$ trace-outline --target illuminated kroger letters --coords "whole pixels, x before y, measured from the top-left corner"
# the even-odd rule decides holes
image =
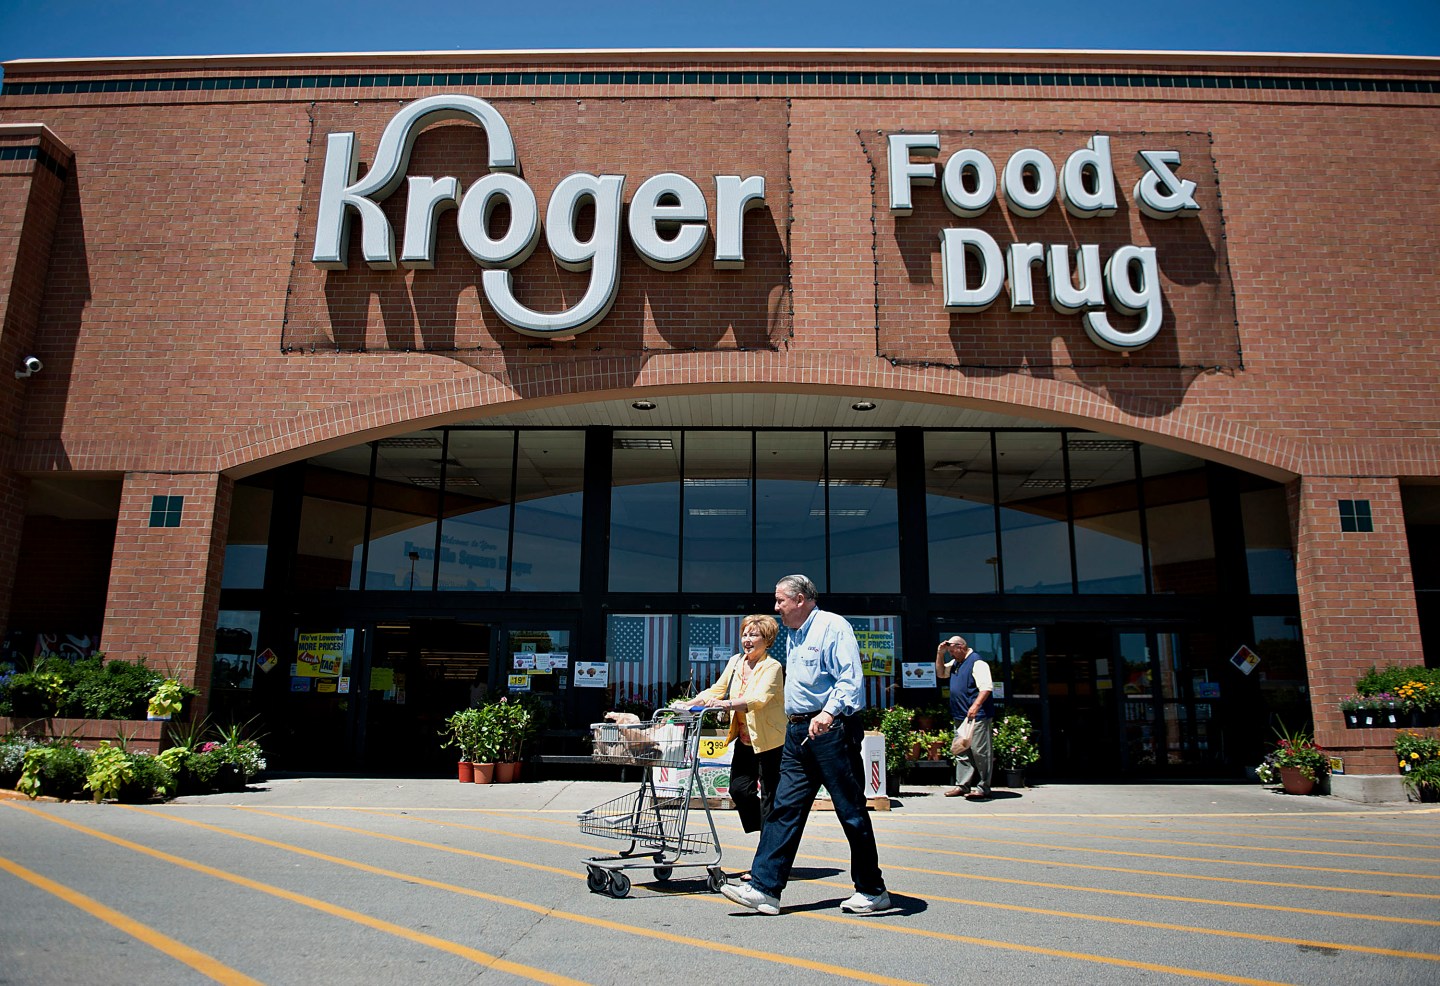
[[[544,229],[547,246],[558,263],[569,271],[591,271],[589,287],[573,308],[555,313],[536,312],[519,303],[513,290],[512,271],[531,256],[540,239],[539,207],[533,190],[522,178],[511,132],[501,114],[483,99],[461,95],[441,95],[420,99],[398,112],[383,130],[371,169],[357,181],[358,151],[354,133],[330,133],[319,200],[313,263],[328,270],[347,267],[351,213],[360,218],[362,256],[373,270],[397,267],[394,232],[378,204],[406,182],[408,191],[399,266],[411,269],[433,269],[439,218],[453,208],[461,244],[482,268],[483,293],[501,319],[520,333],[539,338],[576,334],[594,326],[609,313],[619,289],[620,241],[625,175],[570,174],[558,183],[546,207]],[[647,264],[665,272],[683,269],[697,260],[710,234],[707,202],[698,184],[681,174],[663,173],[644,180],[632,197],[627,225],[632,245]],[[430,124],[457,119],[473,121],[485,128],[489,147],[488,172],[463,190],[456,178],[405,175],[416,136]],[[735,270],[744,266],[743,219],[747,210],[764,205],[765,177],[716,176],[715,268]],[[577,215],[588,204],[594,208],[594,231],[587,241],[576,236]],[[510,219],[503,236],[492,236],[489,222],[497,205],[508,205]]]
[[[1099,347],[1122,352],[1140,349],[1156,338],[1164,315],[1155,248],[1126,245],[1117,249],[1102,266],[1098,244],[1081,244],[1072,266],[1067,246],[1014,242],[1003,252],[991,235],[977,228],[953,228],[940,232],[944,305],[952,312],[981,312],[995,302],[1008,279],[1010,310],[1028,311],[1034,308],[1033,266],[1044,263],[1052,307],[1065,314],[1081,314],[1086,333]],[[982,216],[1000,194],[1012,215],[1034,218],[1043,214],[1058,196],[1072,215],[1080,219],[1114,215],[1118,205],[1108,136],[1096,135],[1082,148],[1072,153],[1058,173],[1048,155],[1031,147],[1014,152],[998,177],[993,163],[983,152],[965,147],[947,160],[940,178],[942,197],[949,211],[965,219]],[[1197,185],[1174,174],[1181,157],[1174,149],[1138,152],[1135,160],[1146,170],[1132,190],[1138,207],[1148,217],[1162,220],[1195,215],[1200,209],[1193,196]],[[912,159],[934,157],[940,152],[939,134],[890,134],[888,148],[890,211],[897,216],[913,212],[912,186],[936,184],[936,164]],[[1133,331],[1114,327],[1103,309],[1107,301],[1122,314],[1141,317]],[[973,284],[969,276],[971,260],[977,269]]]

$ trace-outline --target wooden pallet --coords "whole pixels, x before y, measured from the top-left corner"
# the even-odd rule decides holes
[[[879,811],[891,811],[891,802],[888,796],[878,796],[866,799],[867,806],[870,810]],[[812,806],[812,811],[824,810],[833,811],[833,803],[828,799],[817,799]]]

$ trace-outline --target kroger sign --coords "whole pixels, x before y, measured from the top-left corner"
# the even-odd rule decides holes
[[[481,267],[484,296],[502,320],[523,335],[544,338],[571,336],[595,326],[609,313],[618,292],[624,175],[572,174],[559,181],[546,207],[544,233],[547,247],[560,265],[573,272],[590,271],[590,282],[582,298],[570,309],[552,313],[532,311],[516,299],[511,273],[531,256],[540,239],[539,205],[533,189],[522,179],[513,137],[502,115],[485,100],[462,95],[441,95],[419,99],[399,111],[385,127],[367,175],[357,180],[359,156],[354,132],[329,133],[318,210],[313,262],[324,269],[346,269],[351,215],[360,217],[362,257],[372,269],[433,268],[439,216],[457,208],[457,228],[462,245]],[[698,258],[710,235],[707,200],[695,180],[669,171],[644,180],[632,196],[626,225],[632,245],[647,265],[666,271],[684,270]],[[410,176],[405,174],[415,139],[425,127],[447,120],[469,120],[485,128],[489,148],[488,173],[463,190],[457,178]],[[715,268],[743,268],[744,213],[764,204],[765,177],[715,176]],[[408,186],[402,242],[397,262],[394,231],[379,205],[404,181]],[[577,220],[586,204],[594,206],[594,228],[589,240],[578,239]],[[509,223],[502,235],[492,235],[490,217],[501,203],[509,207]]]

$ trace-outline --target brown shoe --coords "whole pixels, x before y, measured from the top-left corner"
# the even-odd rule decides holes
[[[944,797],[955,797],[968,796],[969,792],[969,788],[957,787],[948,790],[944,792]]]

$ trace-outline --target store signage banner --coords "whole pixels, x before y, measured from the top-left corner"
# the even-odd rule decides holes
[[[402,104],[324,104],[314,108],[316,134],[307,165],[284,338],[285,348],[452,350],[513,348],[534,355],[534,339],[571,341],[583,332],[587,349],[631,350],[773,348],[788,331],[788,262],[783,243],[789,212],[784,101],[724,100],[484,100],[464,94],[441,94]],[[710,136],[686,137],[701,117]]]
[[[1011,369],[1073,366],[1220,369],[1239,365],[1239,347],[1216,169],[1205,133],[1114,133],[939,130],[862,135],[861,144],[875,174],[872,214],[876,223],[877,333],[881,355],[904,362]]]

